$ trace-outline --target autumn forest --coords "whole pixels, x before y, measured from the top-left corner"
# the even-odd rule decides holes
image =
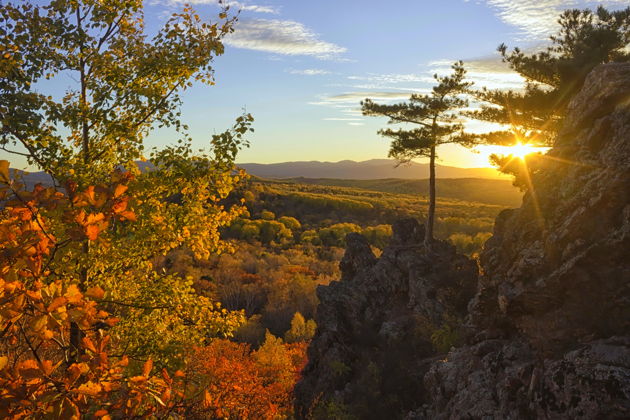
[[[216,66],[226,51],[225,41],[239,30],[239,2],[220,3],[211,21],[200,15],[194,6],[179,3],[157,30],[146,29],[143,0],[0,1],[0,238],[0,418],[103,419],[327,419],[379,418],[382,409],[396,419],[407,406],[380,387],[375,402],[343,403],[317,393],[308,409],[296,409],[295,387],[317,363],[312,339],[328,334],[320,325],[320,290],[348,276],[347,239],[361,236],[376,259],[398,246],[391,227],[401,220],[415,219],[423,231],[415,248],[439,260],[443,252],[456,254],[479,274],[485,246],[506,208],[517,208],[534,190],[533,180],[550,165],[544,154],[554,144],[570,103],[596,65],[630,60],[630,10],[567,10],[558,17],[558,29],[545,48],[534,51],[498,46],[503,63],[526,81],[520,90],[493,89],[469,80],[466,61],[454,61],[446,72],[431,77],[432,88],[396,103],[367,97],[353,105],[359,114],[382,123],[378,135],[385,138],[393,165],[419,160],[430,164],[430,177],[416,184],[406,180],[270,179],[246,172],[236,163],[258,129],[255,113],[234,114],[232,126],[206,136],[201,150],[182,113],[187,91],[217,83]],[[504,180],[441,178],[435,164],[450,144],[470,150],[482,144],[505,147],[490,157]],[[437,360],[464,343],[465,314],[459,306],[438,322],[423,318],[421,335],[429,356]],[[329,363],[333,378],[363,378],[347,362]],[[173,139],[165,146],[151,143],[151,134],[159,129],[169,129]],[[471,131],[469,121],[488,124],[488,131]],[[72,80],[72,88],[60,93],[58,80]],[[378,378],[367,389],[397,378]],[[22,159],[30,169],[20,170],[13,162]],[[379,346],[366,340],[365,349]]]

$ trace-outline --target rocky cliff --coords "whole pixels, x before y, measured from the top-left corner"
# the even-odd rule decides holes
[[[349,236],[341,281],[319,289],[318,331],[309,349],[309,363],[296,390],[296,410],[301,418],[514,419],[543,418],[630,418],[630,64],[608,64],[595,69],[569,107],[564,126],[553,149],[531,172],[531,187],[520,208],[503,212],[496,220],[494,235],[485,246],[479,266],[440,241],[427,250],[421,244],[422,227],[412,221],[403,221],[394,226],[392,245],[377,259],[360,235]]]

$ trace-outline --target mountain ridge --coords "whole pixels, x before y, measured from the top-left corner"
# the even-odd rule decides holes
[[[318,161],[295,161],[263,164],[265,163],[240,163],[236,165],[253,175],[268,178],[329,178],[362,180],[371,179],[397,178],[402,179],[423,179],[429,177],[429,164],[413,162],[397,166],[397,161],[390,159],[370,159],[372,160],[360,161],[344,160],[336,162]],[[442,165],[436,165],[436,178],[474,178],[497,179],[508,179],[493,168],[464,168]]]

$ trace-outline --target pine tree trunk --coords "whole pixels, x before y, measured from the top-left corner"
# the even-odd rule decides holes
[[[430,245],[433,241],[433,231],[435,214],[436,200],[436,188],[435,163],[436,149],[434,145],[430,151],[430,161],[429,163],[430,167],[429,190],[429,205],[425,233],[425,238],[424,240],[426,245]]]

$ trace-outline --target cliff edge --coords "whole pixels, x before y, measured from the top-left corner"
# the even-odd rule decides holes
[[[309,362],[296,389],[296,411],[301,418],[514,419],[541,418],[630,418],[630,63],[600,65],[588,77],[581,92],[572,100],[554,148],[531,170],[530,187],[520,208],[502,212],[495,222],[494,236],[486,243],[479,266],[442,241],[427,250],[421,243],[422,227],[410,219],[396,224],[392,244],[378,260],[360,235],[350,235],[340,281],[319,289],[318,330],[309,350]]]

